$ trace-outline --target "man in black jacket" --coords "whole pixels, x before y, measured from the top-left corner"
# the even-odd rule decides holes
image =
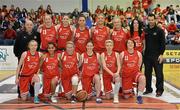
[[[33,30],[33,28],[34,26],[32,21],[28,20],[26,20],[25,25],[25,30],[21,31],[17,33],[17,37],[15,41],[14,48],[13,50],[15,55],[18,59],[18,63],[20,59],[22,53],[27,50],[27,46],[28,42],[32,40],[36,40],[38,43],[39,46],[40,44],[40,35],[37,31]],[[32,97],[33,95],[34,97],[34,90],[33,86],[30,86],[30,91],[29,91]],[[18,85],[18,96],[20,99],[20,94],[19,87]]]
[[[152,78],[152,69],[153,67],[155,71],[156,81],[156,97],[157,97],[161,96],[164,90],[164,85],[163,66],[163,54],[165,50],[165,35],[163,30],[156,26],[155,16],[154,14],[150,14],[149,16],[148,14],[148,19],[149,25],[145,30],[145,45],[144,62],[145,68],[146,86],[146,92],[145,90],[144,95],[149,94],[147,93],[152,93],[153,90],[151,86]]]

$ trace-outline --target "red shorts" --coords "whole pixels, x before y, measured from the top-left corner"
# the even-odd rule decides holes
[[[87,95],[91,95],[92,91],[92,87],[94,75],[92,76],[86,77],[82,77],[81,82],[82,80],[82,86],[83,90],[84,90],[89,94]]]
[[[109,93],[112,92],[112,87],[113,77],[111,76],[103,76],[104,89],[105,93]]]
[[[62,81],[62,85],[64,90],[64,93],[67,94],[71,92],[72,90],[72,83],[71,78],[73,77],[70,77],[68,78],[60,80]]]
[[[29,75],[31,76],[21,76],[20,75],[19,80],[20,94],[26,94],[24,95],[28,94],[29,89],[29,85],[30,86],[32,81],[33,75]]]
[[[51,82],[53,78],[57,77],[55,76],[50,78],[44,77],[43,78],[43,94],[46,95],[50,95],[51,91]],[[56,76],[58,77],[59,80],[59,76]]]
[[[142,73],[138,72],[133,75],[129,77],[122,77],[122,87],[123,91],[131,91],[133,87],[133,82],[137,83],[135,82],[137,82],[140,75],[142,75]]]

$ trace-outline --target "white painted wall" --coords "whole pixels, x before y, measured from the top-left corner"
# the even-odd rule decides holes
[[[73,8],[78,8],[79,10],[83,9],[81,8],[82,4],[82,0],[0,0],[1,7],[4,4],[8,6],[8,8],[11,4],[15,4],[13,5],[20,7],[21,9],[25,7],[26,8],[29,10],[33,8],[33,9],[37,9],[42,3],[45,9],[47,5],[50,4],[52,8],[53,11],[56,12],[71,12],[75,9]]]

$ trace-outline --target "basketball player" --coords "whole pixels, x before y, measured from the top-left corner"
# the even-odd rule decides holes
[[[112,86],[111,84],[112,82],[116,84],[115,85],[113,92],[114,92],[114,99],[113,103],[119,103],[119,98],[118,94],[119,96],[120,80],[120,74],[119,76],[120,70],[120,64],[119,55],[118,53],[113,51],[113,45],[114,45],[112,40],[107,40],[105,41],[106,51],[101,54],[101,57],[103,69],[103,75],[104,89],[106,96],[107,99],[111,99]]]
[[[73,40],[72,39],[73,31],[73,29],[70,25],[70,20],[68,16],[69,15],[65,15],[64,17],[63,15],[62,23],[59,28],[58,31],[58,40],[57,38],[58,42],[57,40],[58,50],[63,51],[65,51],[66,46],[66,42],[69,41]]]
[[[34,92],[35,94],[34,99],[34,103],[39,103],[38,94],[39,94],[40,84],[40,80],[38,76],[39,70],[39,64],[41,55],[42,54],[36,51],[38,46],[38,45],[37,41],[33,40],[31,40],[28,45],[29,50],[22,53],[18,66],[16,72],[16,78],[15,83],[20,86],[20,91],[21,99],[24,101],[26,101],[28,97],[28,92],[30,85],[34,85]]]
[[[90,32],[88,28],[86,26],[86,19],[84,15],[80,15],[78,21],[78,26],[74,31],[74,39],[75,47],[75,51],[81,54],[82,53],[86,51],[86,45],[87,43],[90,39]]]
[[[94,44],[94,51],[100,53],[104,52],[106,50],[105,46],[105,42],[108,38],[109,40],[109,35],[110,29],[108,27],[104,26],[105,18],[106,17],[102,14],[99,14],[98,17],[97,26],[93,27],[92,26],[91,32],[92,30],[92,40]]]
[[[125,43],[128,38],[129,38],[129,33],[128,35],[127,30],[123,29],[121,26],[121,21],[119,17],[114,17],[113,21],[113,25],[114,27],[111,33],[111,39],[112,39],[114,43],[114,47],[113,50],[119,53],[120,53],[125,50],[126,50],[126,48]]]
[[[121,70],[121,74],[120,72],[122,79],[122,87],[124,95],[124,98],[129,98],[131,93],[132,93],[133,83],[134,82],[136,82],[138,86],[137,102],[138,104],[142,104],[143,102],[142,96],[145,86],[145,79],[144,75],[140,72],[140,68],[142,61],[142,56],[140,52],[135,50],[135,43],[132,39],[128,39],[126,43],[127,49],[126,51],[121,52],[120,56]]]
[[[47,46],[49,42],[52,42],[56,44],[57,42],[57,27],[54,26],[52,22],[52,19],[50,15],[45,15],[44,22],[44,24],[39,27],[40,36],[41,40],[40,51],[45,52],[47,51]]]
[[[93,84],[95,86],[96,94],[96,103],[102,103],[102,99],[100,97],[101,88],[101,84],[99,72],[100,68],[100,56],[99,54],[94,52],[93,50],[94,46],[92,42],[88,42],[86,46],[86,52],[85,52],[81,55],[82,61],[82,73],[81,77],[82,76],[81,80],[82,82],[82,86],[83,90],[87,91],[88,95],[88,100],[92,95],[92,88]]]
[[[142,28],[142,23],[137,19],[133,19],[133,20],[130,26],[130,34],[131,38],[135,41],[136,45],[135,50],[137,50],[142,53],[143,49],[143,45],[144,35]]]
[[[48,53],[44,54],[41,59],[41,64],[40,62],[42,68],[43,74],[43,94],[46,98],[47,97],[51,96],[51,100],[53,103],[57,103],[57,100],[54,95],[55,95],[55,90],[57,85],[59,81],[60,74],[59,67],[59,54],[55,52],[56,48],[54,43],[50,42],[48,44],[48,49],[47,47]]]
[[[75,50],[74,43],[72,41],[68,41],[67,43],[66,41],[66,51],[62,52],[61,57],[60,55],[61,61],[60,59],[61,63],[61,67],[62,71],[61,77],[62,85],[64,90],[65,96],[68,98],[66,99],[71,99],[71,103],[75,103],[76,101],[76,95],[79,79],[78,74],[79,76],[79,65],[80,57],[79,53],[75,52]]]

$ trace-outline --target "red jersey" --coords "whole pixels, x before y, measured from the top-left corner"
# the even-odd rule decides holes
[[[56,36],[56,30],[54,26],[51,26],[51,28],[47,28],[44,26],[43,25],[41,32],[40,31],[41,43],[41,49],[46,50],[47,48],[48,43],[51,42],[55,43],[56,45],[56,39],[57,41]]]
[[[82,76],[84,77],[88,76],[87,77],[95,76],[93,75],[98,74],[99,70],[99,65],[98,61],[97,56],[95,53],[91,56],[87,56],[89,55],[87,53],[83,53],[84,56],[82,70]]]
[[[144,32],[143,34],[142,32],[141,38],[138,34],[138,31],[135,31],[133,35],[133,37],[132,37],[136,44],[135,50],[139,50],[137,51],[142,52],[143,48]]]
[[[106,66],[106,67],[112,71],[114,74],[117,70],[117,62],[116,53],[113,51],[111,55],[108,55],[107,52],[102,53],[104,54],[104,55]],[[113,77],[111,75],[104,70],[103,71],[103,75],[106,77]]]
[[[87,28],[84,29],[86,30],[81,30],[78,28],[76,28],[75,33],[75,38],[74,42],[75,44],[75,48],[76,52],[81,53],[85,52],[86,50],[86,45],[87,43],[90,39],[89,29]]]
[[[63,52],[62,55],[61,59],[62,63],[62,79],[65,79],[71,77],[75,74],[78,74],[79,70],[78,69],[78,59],[79,61],[78,57],[78,53],[76,52],[73,53],[73,55],[68,55],[68,53],[67,52]]]
[[[145,10],[146,9],[148,8],[150,4],[148,4],[152,1],[148,0],[142,0],[142,6]]]
[[[125,17],[128,18],[128,19],[133,17],[133,12],[129,11],[131,12],[125,12]]]
[[[105,47],[105,41],[108,39],[109,35],[108,30],[106,26],[103,26],[103,28],[100,28],[98,25],[97,27],[96,25],[95,30],[92,34],[92,38],[94,45],[94,49],[96,52],[100,52],[100,53],[105,51],[106,50]]]
[[[72,38],[72,31],[70,26],[66,27],[65,28],[62,24],[58,30],[58,39],[57,43],[58,45],[58,49],[65,49],[66,47],[66,42],[71,40]]]
[[[125,30],[121,29],[119,30],[113,29],[113,31],[111,37],[111,38],[114,42],[114,46],[113,50],[119,52],[119,53],[125,50],[126,50],[126,44],[125,44],[127,39],[129,38],[128,34],[123,31]]]
[[[96,9],[95,12],[95,14],[99,14],[103,12],[102,11],[101,9]]]
[[[59,76],[59,61],[57,53],[53,56],[55,57],[50,57],[50,54],[49,53],[45,54],[47,55],[45,59],[44,58],[43,67],[44,77],[48,78],[52,78],[56,76]]]
[[[20,74],[23,75],[27,76],[35,74],[38,72],[40,64],[39,61],[40,63],[40,57],[39,52],[36,52],[35,55],[31,55],[30,51],[26,51],[26,55],[24,61],[24,62],[21,69]]]
[[[136,9],[140,7],[140,1],[138,0],[133,0],[133,8],[134,8]]]
[[[124,53],[123,61],[121,62],[123,62],[122,67],[122,77],[128,77],[133,75],[133,74],[138,72],[139,70],[139,65],[138,67],[139,58],[137,50],[136,52],[135,50],[133,54],[129,54],[129,52],[127,51],[123,51]]]

